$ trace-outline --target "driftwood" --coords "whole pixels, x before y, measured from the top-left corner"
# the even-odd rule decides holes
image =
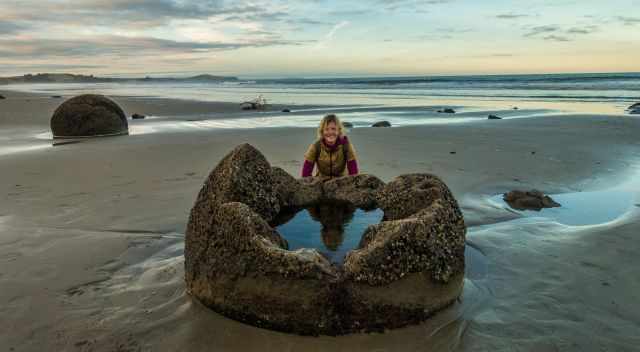
[[[261,95],[260,95],[255,99],[250,101],[246,101],[240,104],[240,106],[242,110],[262,110],[266,109],[267,105],[267,100]]]

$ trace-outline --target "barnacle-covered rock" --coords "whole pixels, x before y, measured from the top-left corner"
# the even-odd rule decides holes
[[[345,176],[326,180],[323,184],[324,197],[331,200],[343,201],[352,203],[355,207],[365,209],[371,209],[376,208],[376,196],[379,190],[385,184],[379,179],[373,175],[361,174],[354,176]]]
[[[420,322],[454,302],[461,292],[464,272],[465,225],[457,203],[444,183],[434,175],[420,174],[400,176],[386,185],[374,176],[366,175],[340,177],[328,180],[311,178],[295,179],[280,168],[270,166],[262,154],[250,145],[244,144],[236,148],[219,163],[206,180],[191,211],[186,233],[185,254],[185,278],[188,292],[205,305],[228,317],[260,327],[308,335],[336,335],[362,331],[378,331]],[[364,233],[359,248],[350,252],[342,266],[332,264],[314,249],[288,250],[288,244],[273,227],[289,208],[306,207],[328,201],[343,202],[354,208],[381,208],[385,213],[385,221],[369,227]]]

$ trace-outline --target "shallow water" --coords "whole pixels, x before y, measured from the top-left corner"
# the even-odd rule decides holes
[[[289,250],[294,250],[302,248],[314,248],[324,255],[331,261],[337,263],[342,263],[347,252],[358,247],[361,237],[368,226],[379,223],[383,216],[382,210],[378,209],[368,211],[353,208],[346,204],[334,203],[322,203],[315,206],[299,211],[289,220],[277,226],[276,230],[286,239],[289,245]]]
[[[507,208],[520,214],[527,218],[536,217],[544,218],[564,225],[573,226],[584,226],[604,224],[615,220],[621,217],[634,208],[636,195],[625,187],[607,190],[583,192],[579,192],[555,194],[549,196],[561,205],[561,207],[543,209],[539,211],[530,210],[518,211],[511,209],[503,199],[503,195],[498,195],[491,197],[489,201],[493,204]]]

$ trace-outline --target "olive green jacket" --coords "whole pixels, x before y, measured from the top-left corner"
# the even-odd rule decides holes
[[[347,175],[348,173],[347,163],[349,162],[355,165],[356,155],[353,145],[349,142],[346,136],[339,138],[334,146],[330,147],[321,141],[317,141],[311,144],[304,156],[306,162],[315,163],[316,167],[315,176],[332,177]]]

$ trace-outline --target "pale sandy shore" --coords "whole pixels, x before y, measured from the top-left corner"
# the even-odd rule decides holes
[[[485,254],[486,277],[466,285],[462,302],[423,325],[376,334],[366,334],[337,337],[299,337],[250,327],[230,320],[204,308],[184,294],[182,241],[189,211],[206,176],[219,160],[236,145],[247,141],[261,150],[270,162],[298,176],[302,155],[316,132],[310,128],[228,129],[192,129],[97,139],[53,147],[35,134],[47,128],[50,115],[63,99],[0,91],[10,99],[0,100],[0,149],[10,144],[12,131],[25,135],[21,143],[34,143],[38,148],[0,154],[0,346],[2,351],[169,351],[366,350],[389,351],[634,351],[640,343],[640,236],[640,219],[637,205],[612,222],[588,226],[568,226],[545,220],[522,221],[521,216],[487,199],[514,188],[536,188],[552,194],[610,189],[626,184],[640,205],[634,180],[640,173],[640,119],[631,117],[564,115],[463,124],[381,128],[356,128],[348,134],[359,153],[361,170],[387,181],[397,175],[417,171],[437,174],[449,185],[462,206],[469,229],[468,241]],[[236,116],[237,104],[117,97],[127,113]]]

